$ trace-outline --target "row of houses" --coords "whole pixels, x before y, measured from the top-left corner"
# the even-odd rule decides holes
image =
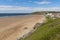
[[[46,16],[49,16],[55,19],[56,18],[60,18],[60,12],[47,12]]]
[[[40,15],[51,16],[53,18],[60,18],[60,12],[52,11],[43,11],[39,12],[35,12],[31,14],[36,15]]]

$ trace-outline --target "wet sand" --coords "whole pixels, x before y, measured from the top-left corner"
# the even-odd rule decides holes
[[[27,16],[20,16],[12,17],[0,18],[0,40],[17,40],[17,38],[21,37],[25,34],[32,30],[35,24],[37,23],[41,23],[45,21],[45,17],[41,15],[31,15]]]

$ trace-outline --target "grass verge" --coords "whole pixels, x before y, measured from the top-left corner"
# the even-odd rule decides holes
[[[58,18],[54,20],[53,20],[49,18],[48,17],[47,23],[43,24],[31,35],[25,39],[23,40],[60,40],[60,18]]]

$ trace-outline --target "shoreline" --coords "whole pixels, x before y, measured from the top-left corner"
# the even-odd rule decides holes
[[[20,18],[20,17],[16,17],[14,18],[13,16],[12,18],[4,18],[3,20],[2,19],[0,19],[1,22],[4,22],[2,24],[5,23],[6,25],[5,27],[1,25],[0,26],[2,26],[2,27],[0,27],[1,29],[0,29],[2,32],[0,33],[0,36],[2,36],[2,38],[0,37],[0,40],[2,40],[2,38],[3,38],[3,40],[16,40],[17,38],[22,37],[25,34],[28,33],[29,31],[32,30],[34,26],[36,23],[42,23],[43,21],[45,21],[45,17],[41,15],[32,15],[32,16],[26,16],[26,17],[22,17]],[[2,33],[4,34],[3,36],[2,36]],[[8,35],[6,35],[6,32]],[[4,37],[4,35],[7,37]],[[10,28],[8,26],[10,26]],[[5,30],[3,30],[4,28]],[[4,19],[6,19],[4,20]],[[7,25],[9,25],[7,26]],[[4,31],[6,31],[4,32]],[[11,35],[9,36],[9,35]],[[3,30],[3,31],[2,31]],[[5,34],[4,34],[5,33]],[[11,34],[10,34],[11,33]],[[3,37],[4,37],[4,38]]]

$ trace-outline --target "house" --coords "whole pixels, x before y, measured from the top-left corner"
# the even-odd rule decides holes
[[[49,16],[54,19],[56,18],[60,18],[60,12],[49,12],[45,15],[48,16]]]
[[[51,13],[47,13],[46,16],[54,17],[55,16]]]

